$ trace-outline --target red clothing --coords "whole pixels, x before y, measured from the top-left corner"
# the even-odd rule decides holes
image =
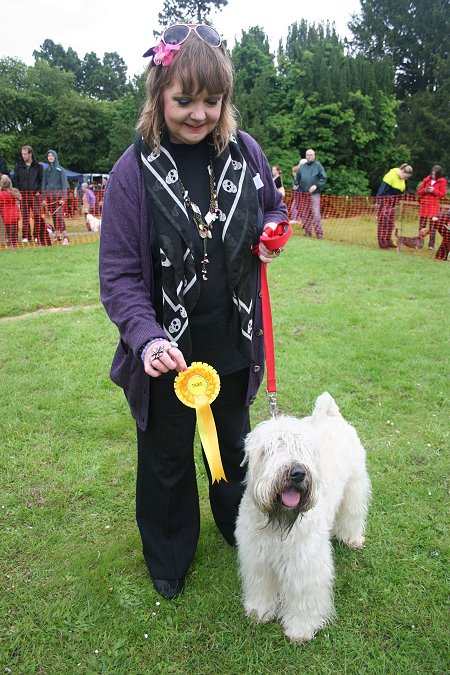
[[[447,183],[446,179],[442,177],[437,179],[433,185],[431,185],[431,176],[429,175],[424,178],[418,190],[418,194],[420,197],[420,202],[419,217],[433,217],[438,215],[440,211],[440,200],[446,196],[447,187]],[[431,193],[424,192],[427,187],[433,187],[434,191]]]
[[[437,252],[435,258],[443,260],[450,260],[450,210],[442,214],[441,214],[438,221],[433,224],[442,237],[442,241]]]
[[[17,198],[7,190],[2,190],[0,193],[0,212],[2,216],[5,225],[12,225],[18,223],[20,212],[17,203]]]

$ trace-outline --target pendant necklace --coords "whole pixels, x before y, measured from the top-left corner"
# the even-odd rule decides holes
[[[215,178],[212,151],[211,151],[208,169],[210,177],[210,203],[208,212],[203,220],[199,206],[191,200],[188,192],[184,186],[180,178],[178,178],[183,198],[186,206],[192,210],[194,219],[199,235],[203,241],[203,255],[201,273],[204,281],[208,280],[207,270],[206,266],[209,262],[207,250],[207,241],[212,238],[212,230],[214,221],[218,218],[219,211],[218,206],[217,195],[215,185]]]

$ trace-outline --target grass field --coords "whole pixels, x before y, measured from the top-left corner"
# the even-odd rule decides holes
[[[448,486],[448,266],[425,255],[399,255],[395,252],[294,237],[282,257],[269,270],[275,338],[279,409],[298,416],[309,414],[319,393],[330,391],[366,446],[373,491],[365,550],[357,553],[335,543],[337,621],[318,634],[312,643],[302,646],[289,644],[277,623],[254,625],[243,616],[235,552],[220,539],[208,507],[206,475],[197,449],[196,457],[202,516],[200,541],[184,593],[173,602],[164,601],[153,589],[142,558],[134,519],[135,429],[122,394],[107,378],[117,336],[98,301],[97,244],[1,252],[0,337],[1,388],[0,515],[2,523],[0,667],[15,675],[74,673],[211,675],[316,673],[421,674],[448,672],[447,560]],[[252,410],[253,424],[268,416],[264,386]]]

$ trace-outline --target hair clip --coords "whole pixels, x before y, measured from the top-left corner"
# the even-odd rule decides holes
[[[176,45],[166,44],[161,40],[160,43],[154,47],[151,48],[143,55],[144,57],[153,56],[152,65],[154,66],[158,65],[169,66],[173,59],[174,53],[180,49],[180,45]]]

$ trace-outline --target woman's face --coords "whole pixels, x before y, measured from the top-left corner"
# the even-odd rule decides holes
[[[170,141],[174,143],[195,144],[201,141],[213,131],[219,120],[222,108],[222,94],[211,95],[204,91],[199,94],[184,94],[177,82],[172,85],[166,88],[163,94],[163,108],[165,121]]]

